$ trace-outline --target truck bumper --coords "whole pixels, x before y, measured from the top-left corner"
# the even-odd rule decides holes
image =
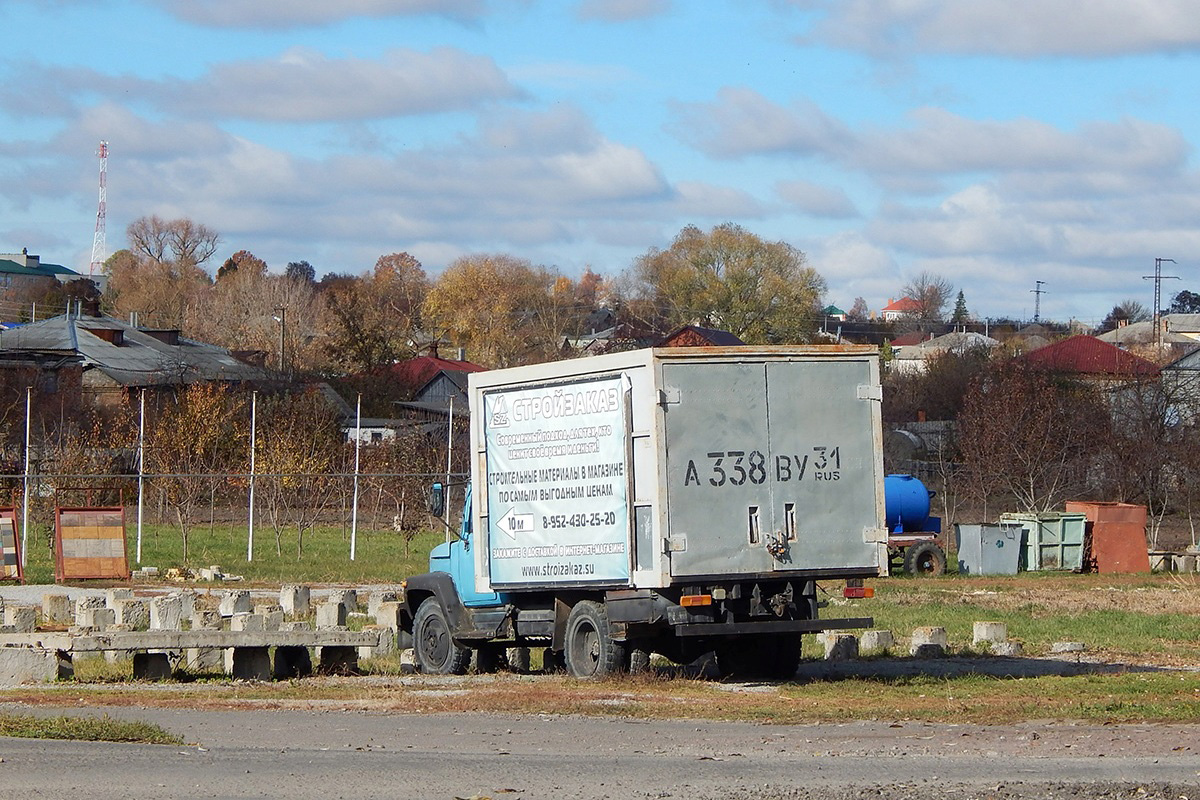
[[[829,630],[839,630],[869,628],[873,623],[873,618],[835,618],[837,619],[751,621],[728,623],[687,623],[675,625],[673,629],[676,635],[682,637],[706,637],[757,634],[803,633],[813,633]]]

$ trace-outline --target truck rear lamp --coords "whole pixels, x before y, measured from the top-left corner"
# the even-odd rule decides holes
[[[696,595],[683,595],[680,599],[680,606],[685,607],[696,607],[712,605],[713,599],[712,595],[708,594],[700,594]]]
[[[843,591],[844,598],[854,599],[873,598],[875,593],[873,587],[851,586],[846,586]]]

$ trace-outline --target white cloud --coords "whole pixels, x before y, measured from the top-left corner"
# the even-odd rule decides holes
[[[152,0],[155,4],[174,16],[189,22],[217,28],[243,28],[280,29],[327,24],[357,17],[380,18],[420,15],[437,15],[472,21],[481,16],[486,8],[486,0],[336,0],[252,0]]]
[[[1094,0],[1042,0],[1016,3],[1006,0],[792,0],[795,6],[821,9],[824,14],[812,31],[811,38],[878,55],[921,53],[988,54],[1025,58],[1049,55],[1099,57],[1126,54],[1200,49],[1200,17],[1192,0]]]
[[[776,195],[802,213],[817,217],[839,219],[849,218],[858,216],[858,212],[853,202],[843,190],[837,188],[824,186],[807,181],[795,180],[779,182],[775,187]]]
[[[43,116],[70,116],[82,100],[96,95],[127,104],[142,102],[185,118],[220,119],[236,118],[288,122],[366,120],[467,109],[491,102],[519,99],[523,96],[491,59],[450,48],[438,48],[426,53],[409,50],[391,50],[377,60],[335,59],[314,51],[296,48],[270,60],[228,62],[217,65],[196,80],[166,79],[160,80],[104,75],[90,69],[47,69],[32,64],[23,66],[13,84],[22,90],[0,91],[0,104],[17,113],[33,113]],[[31,92],[40,99],[35,103],[29,99]]]
[[[851,137],[846,126],[826,114],[814,104],[806,100],[798,101],[790,109],[780,106],[752,89],[743,87],[722,87],[713,103],[676,104],[672,129],[680,138],[713,157],[730,158],[761,154],[832,154],[842,151]]]
[[[653,17],[664,13],[670,9],[670,0],[581,0],[577,12],[580,19],[593,19],[611,22],[620,22]]]

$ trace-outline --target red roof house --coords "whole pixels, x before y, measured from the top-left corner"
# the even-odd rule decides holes
[[[908,317],[914,317],[919,316],[922,310],[921,302],[913,298],[905,296],[891,302],[881,310],[881,315],[884,321],[892,321]]]
[[[1092,336],[1077,335],[1023,354],[1017,359],[1035,368],[1097,378],[1122,379],[1135,379],[1157,376],[1160,367],[1151,362]]]

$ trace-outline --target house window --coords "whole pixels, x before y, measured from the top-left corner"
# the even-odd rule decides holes
[[[371,443],[381,443],[383,440],[383,433],[380,431],[371,432]]]

